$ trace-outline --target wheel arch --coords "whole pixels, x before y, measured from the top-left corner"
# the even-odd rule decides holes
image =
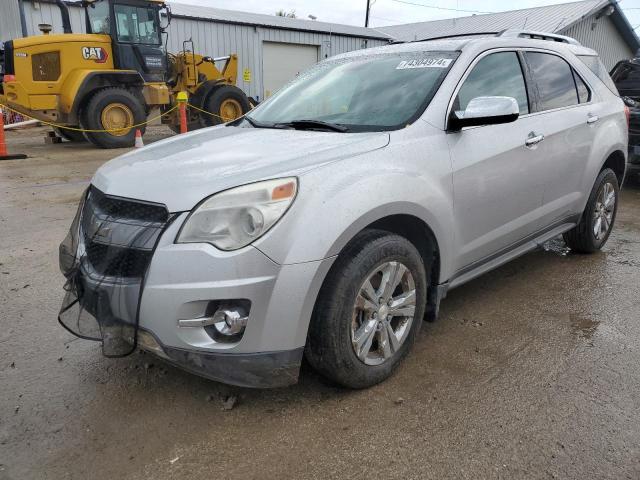
[[[143,89],[144,81],[141,75],[137,72],[131,72],[125,71],[121,72],[113,71],[105,72],[97,71],[88,73],[84,78],[78,88],[72,104],[71,113],[76,119],[80,118],[81,105],[86,104],[87,99],[94,93],[102,88],[113,87],[138,88]]]
[[[190,99],[190,103],[191,103],[200,108],[204,108],[205,101],[213,92],[217,88],[221,86],[226,84],[223,80],[208,80],[202,83],[197,89],[194,94]]]
[[[608,156],[600,169],[600,172],[606,168],[610,168],[615,173],[618,180],[619,187],[621,187],[624,180],[626,168],[626,158],[624,152],[620,150],[615,150]]]
[[[428,299],[426,315],[428,319],[433,319],[437,315],[438,301],[436,288],[430,288],[440,283],[441,263],[441,254],[440,245],[434,231],[426,221],[416,215],[404,213],[393,213],[375,219],[350,234],[350,238],[342,244],[340,250],[333,258],[337,258],[359,234],[366,230],[371,229],[383,230],[403,237],[414,245],[422,257],[429,277]],[[324,285],[336,262],[331,262],[331,266],[321,271],[321,278],[317,278],[314,283],[314,288],[308,292],[308,297],[305,303],[308,305],[305,317],[305,333],[310,323]]]
[[[430,285],[439,284],[440,270],[440,248],[436,237],[433,231],[428,224],[417,216],[402,214],[394,214],[382,218],[368,225],[365,229],[377,229],[386,231],[390,233],[396,234],[405,238],[414,245],[420,254],[425,264],[425,268],[428,273]]]

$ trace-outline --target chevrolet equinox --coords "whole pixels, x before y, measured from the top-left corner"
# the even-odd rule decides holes
[[[239,120],[164,140],[116,158],[99,168],[83,196],[69,234],[60,247],[60,264],[67,281],[59,322],[77,336],[100,341],[105,356],[123,356],[141,347],[186,370],[219,381],[242,386],[271,387],[296,383],[303,355],[322,376],[349,388],[365,388],[388,378],[412,348],[423,319],[433,320],[448,290],[455,288],[561,234],[573,252],[588,253],[601,249],[612,231],[625,170],[628,124],[623,103],[597,55],[571,38],[508,30],[496,36],[410,42],[346,53],[318,63]]]

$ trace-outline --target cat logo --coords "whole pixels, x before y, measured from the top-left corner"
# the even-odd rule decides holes
[[[93,60],[97,63],[106,63],[108,56],[108,54],[104,48],[100,47],[82,47],[82,55],[85,60]]]

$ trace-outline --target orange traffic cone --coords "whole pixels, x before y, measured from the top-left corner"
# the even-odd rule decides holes
[[[135,148],[140,148],[144,147],[144,143],[142,137],[142,135],[140,129],[136,129],[135,138]]]
[[[0,107],[0,160],[4,160],[23,159],[27,158],[27,156],[23,154],[19,154],[9,155],[7,151],[4,132],[4,116],[3,111]]]

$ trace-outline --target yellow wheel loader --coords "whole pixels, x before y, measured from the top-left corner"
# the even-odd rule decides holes
[[[206,112],[189,109],[189,130],[214,125],[238,118],[250,109],[249,99],[236,85],[237,55],[216,58],[195,54],[192,40],[183,41],[183,51],[174,55],[167,53],[162,39],[171,20],[170,8],[160,0],[86,0],[82,2],[85,12],[86,34],[72,34],[68,9],[63,0],[56,0],[62,16],[64,34],[50,34],[51,25],[39,25],[43,34],[5,42],[0,81],[0,102],[19,112],[43,121],[76,129],[55,129],[65,138],[76,141],[85,139],[101,148],[116,148],[134,146],[136,128],[144,131],[144,124],[152,109],[158,108],[166,115],[161,119],[175,131],[179,131],[179,113],[175,107],[177,92],[188,92],[190,104]],[[161,27],[161,11],[165,11],[166,25]],[[216,65],[223,62],[220,70]]]

